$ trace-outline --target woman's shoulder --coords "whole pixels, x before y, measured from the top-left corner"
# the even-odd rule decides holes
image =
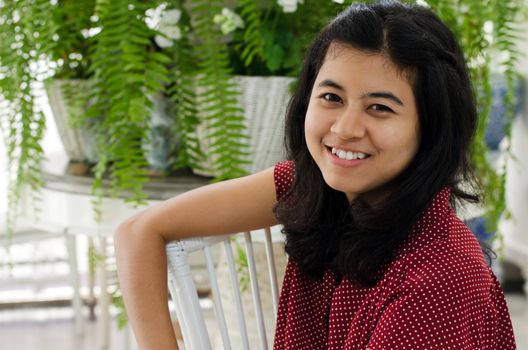
[[[283,197],[289,190],[293,182],[295,174],[295,165],[293,161],[287,160],[288,161],[280,162],[276,163],[274,170],[274,178],[277,201],[278,200]]]
[[[287,161],[278,162],[275,164],[274,173],[275,171],[275,176],[279,178],[293,178],[293,177],[295,173],[295,163],[291,160],[285,160]]]
[[[457,232],[453,229],[446,239],[438,239],[399,256],[375,290],[380,299],[376,299],[376,305],[380,308],[382,317],[378,324],[379,331],[372,338],[372,348],[385,348],[388,343],[395,344],[403,337],[412,337],[414,333],[408,333],[409,329],[413,329],[420,338],[412,340],[424,341],[423,345],[418,344],[417,348],[433,347],[445,349],[448,342],[458,342],[462,339],[474,341],[477,345],[481,340],[498,345],[491,348],[511,349],[514,342],[506,301],[499,282],[481,255],[474,252],[472,244],[468,245],[463,241],[470,240],[471,231]],[[500,330],[495,326],[501,324]],[[436,341],[438,346],[433,346]]]
[[[487,290],[497,282],[485,258],[481,247],[476,238],[469,228],[453,214],[447,220],[446,230],[444,234],[423,244],[404,250],[394,261],[391,265],[393,270],[411,287],[418,288],[433,287],[437,289],[453,290],[454,287],[466,290]]]

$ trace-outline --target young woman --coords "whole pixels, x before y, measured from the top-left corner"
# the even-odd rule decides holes
[[[115,234],[120,281],[131,324],[142,349],[177,349],[167,307],[165,243],[184,237],[238,232],[283,223],[289,259],[280,300],[274,349],[355,349],[360,350],[429,349],[506,350],[516,348],[505,299],[497,280],[487,264],[478,241],[454,212],[454,200],[476,200],[477,196],[464,190],[474,183],[468,150],[478,119],[468,73],[461,50],[450,30],[429,9],[392,2],[382,2],[369,5],[354,5],[339,15],[318,35],[308,52],[286,116],[286,144],[290,160],[260,173],[194,190],[150,208],[123,223]]]

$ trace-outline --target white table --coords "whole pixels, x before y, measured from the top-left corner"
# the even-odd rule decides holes
[[[55,167],[51,164],[47,164],[45,174],[46,184],[39,196],[40,200],[34,202],[27,192],[22,196],[22,207],[24,219],[33,224],[38,228],[57,232],[66,230],[69,234],[90,236],[98,243],[95,247],[97,252],[102,258],[106,258],[106,252],[107,240],[122,221],[144,209],[145,207],[134,207],[130,204],[126,204],[123,198],[103,198],[101,209],[103,214],[101,222],[96,222],[92,205],[91,189],[93,178],[69,175],[64,167]],[[174,177],[163,179],[155,179],[148,183],[145,188],[148,198],[148,206],[207,183],[208,179],[187,173],[181,173]],[[110,340],[109,325],[109,308],[110,300],[107,289],[107,271],[105,263],[99,263],[97,267],[98,285],[101,291],[99,299],[99,349],[104,350],[109,349]]]

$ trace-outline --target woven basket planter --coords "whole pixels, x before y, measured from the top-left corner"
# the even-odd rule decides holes
[[[250,163],[244,168],[250,173],[254,173],[272,166],[278,161],[284,160],[285,156],[283,144],[284,128],[284,119],[286,108],[290,98],[289,87],[294,79],[287,77],[269,77],[235,76],[234,81],[240,86],[239,106],[243,108],[246,121],[247,132],[250,137],[249,141]],[[203,151],[207,154],[211,140],[206,137],[205,127],[202,125],[197,129],[196,133]],[[200,165],[206,170],[192,170],[198,174],[208,176],[217,176],[212,165],[212,159],[208,159]]]

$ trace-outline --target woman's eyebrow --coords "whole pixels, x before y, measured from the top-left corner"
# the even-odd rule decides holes
[[[392,93],[388,91],[382,91],[380,92],[374,92],[366,93],[362,95],[362,98],[368,97],[373,98],[383,98],[391,100],[401,106],[404,106],[403,102],[397,97]]]
[[[387,91],[380,91],[378,92],[372,92],[366,93],[361,96],[363,98],[369,97],[370,98],[383,98],[388,99],[396,103],[401,106],[405,106],[403,102],[391,92]],[[334,88],[341,91],[345,91],[344,87],[332,80],[326,79],[318,83],[317,87],[329,87]]]
[[[325,79],[318,84],[317,87],[331,87],[342,91],[346,91],[345,90],[342,86],[335,82],[331,80],[327,79]]]

